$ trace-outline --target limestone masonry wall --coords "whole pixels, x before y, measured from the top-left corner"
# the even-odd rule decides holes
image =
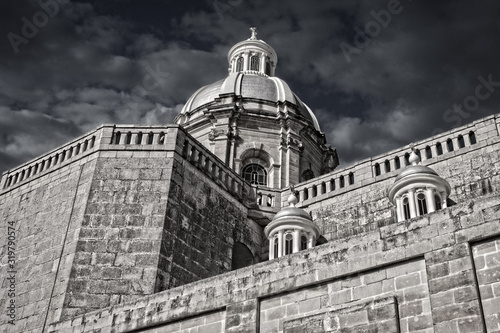
[[[121,332],[147,329],[152,332],[201,332],[236,332],[333,332],[340,328],[342,332],[356,332],[367,329],[389,332],[485,332],[487,324],[491,333],[500,329],[498,314],[494,304],[498,299],[497,286],[500,281],[498,270],[487,270],[496,265],[497,245],[500,239],[500,197],[488,194],[418,218],[396,224],[384,226],[373,232],[326,244],[290,255],[144,297],[134,302],[121,304],[51,325],[48,332]],[[206,326],[211,319],[219,323],[210,328]],[[485,258],[485,267],[480,264],[481,256]]]
[[[395,178],[405,166],[405,154],[409,152],[409,148],[404,148],[361,162],[351,167],[328,174],[305,183],[299,184],[296,188],[303,200],[298,204],[310,212],[321,233],[327,240],[332,241],[360,234],[372,232],[383,226],[397,222],[394,205],[388,200],[387,193]],[[432,168],[451,184],[450,204],[500,191],[500,138],[498,130],[500,119],[494,115],[466,126],[417,143],[415,147],[421,151],[421,155],[425,156],[425,147],[433,146],[442,141],[444,146],[449,138],[464,137],[464,146],[460,148],[457,143],[452,150],[429,158],[423,157],[422,164]],[[392,168],[391,171],[375,176],[374,164],[380,163],[384,168],[384,161],[394,161],[395,157],[400,157],[401,165],[399,169]],[[474,133],[475,141],[469,142],[469,133]],[[281,197],[285,201],[288,196],[285,191]],[[353,182],[350,181],[349,173],[353,175]],[[343,187],[341,181],[342,177],[344,180]]]
[[[0,300],[0,307],[5,310],[14,298],[16,319],[15,326],[8,323],[9,318],[3,309],[0,319],[0,330],[11,332],[41,332],[49,323],[60,319],[67,285],[70,277],[71,264],[76,251],[76,246],[86,201],[89,191],[95,164],[95,156],[91,154],[74,162],[70,162],[55,170],[43,170],[31,180],[11,188],[0,196],[0,213],[2,228],[0,239],[2,246],[2,258],[1,267],[2,285]],[[15,260],[13,270],[9,267],[7,259],[7,230],[10,225],[16,230],[14,244],[8,249],[13,251]],[[14,271],[14,297],[8,297],[9,283],[6,277],[12,275],[7,271]]]
[[[146,329],[151,332],[320,332],[372,330],[387,332],[500,332],[500,116],[495,115],[417,143],[423,161],[451,184],[450,207],[397,224],[393,207],[387,198],[387,190],[406,163],[407,148],[402,148],[297,185],[303,207],[310,212],[328,243],[271,261],[256,263],[265,258],[262,228],[286,201],[290,190],[259,189],[250,185],[178,126],[104,126],[40,157],[4,173],[0,185],[0,215],[4,231],[0,236],[2,247],[1,276],[9,275],[7,238],[9,222],[15,226],[16,326],[10,326],[7,315],[0,316],[0,330],[14,332],[119,332]],[[255,265],[231,271],[231,260],[237,244],[247,248]],[[9,280],[3,278],[0,307],[7,309]]]

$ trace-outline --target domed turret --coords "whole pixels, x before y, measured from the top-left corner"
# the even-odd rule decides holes
[[[293,187],[291,187],[291,194],[288,200],[289,206],[283,208],[278,212],[270,223],[265,227],[264,232],[269,241],[269,259],[273,259],[313,247],[320,235],[318,227],[313,222],[311,217],[307,212],[300,208],[294,207],[298,200],[295,195]]]
[[[447,181],[439,176],[434,170],[426,166],[420,165],[420,159],[412,146],[412,152],[409,158],[410,165],[405,168],[396,178],[394,183],[389,190],[389,199],[397,207],[397,217],[399,222],[408,219],[425,214],[433,212],[439,209],[447,207],[447,199],[451,191],[451,187]]]
[[[336,151],[328,145],[315,116],[311,110],[290,88],[287,83],[274,75],[278,59],[275,50],[264,41],[257,39],[257,28],[251,28],[252,34],[250,38],[234,45],[228,52],[229,74],[226,78],[200,88],[188,99],[181,112],[174,121],[182,126],[194,137],[208,148],[229,166],[253,184],[273,188],[284,188],[290,184],[306,180],[311,174],[315,176],[334,170],[338,163]]]

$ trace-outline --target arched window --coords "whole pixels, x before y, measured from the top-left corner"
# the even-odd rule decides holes
[[[132,133],[130,132],[128,132],[126,136],[126,142],[124,143],[128,144],[131,144]]]
[[[304,188],[303,193],[303,200],[308,200],[309,198],[309,193],[308,188]]]
[[[237,60],[236,67],[236,71],[238,72],[243,71],[244,60],[243,57],[240,56]]]
[[[259,57],[254,55],[254,56],[251,57],[250,66],[250,70],[253,70],[258,71],[259,69]]]
[[[395,169],[400,169],[401,167],[401,165],[400,160],[398,156],[396,156],[394,160],[395,162]]]
[[[232,252],[232,260],[231,269],[233,270],[249,266],[253,264],[254,260],[253,254],[252,253],[248,247],[242,243],[236,242],[233,247]]]
[[[349,178],[349,185],[352,185],[354,182],[354,175],[351,171],[348,176]]]
[[[426,146],[425,150],[427,160],[428,159],[432,158],[432,152],[430,147],[428,146]]]
[[[330,180],[330,185],[331,191],[335,190],[336,188],[335,180],[333,179]]]
[[[147,144],[153,144],[153,140],[154,134],[155,133],[151,132],[148,134]]]
[[[441,143],[438,142],[436,145],[437,155],[442,155],[443,153],[443,151]]]
[[[447,143],[447,148],[449,152],[455,151],[454,150],[453,143],[451,139],[449,139],[445,142]]]
[[[312,191],[312,197],[316,197],[317,195],[317,186],[315,185],[313,185],[311,189]]]
[[[408,153],[406,153],[404,157],[405,157],[405,164],[406,166],[410,165],[409,158],[410,154]]]
[[[321,193],[324,194],[326,193],[326,184],[327,183],[323,182],[321,184]]]
[[[252,184],[259,185],[263,185],[267,186],[267,174],[264,168],[261,166],[257,164],[248,164],[243,168],[242,173],[243,178],[247,181]]]
[[[434,197],[436,210],[438,210],[442,208],[441,199],[439,195],[435,195]]]
[[[458,146],[459,148],[463,148],[465,147],[465,143],[464,139],[462,135],[459,135],[458,138]]]
[[[472,131],[470,132],[469,133],[469,140],[471,144],[472,146],[472,144],[476,144],[477,140],[476,142],[476,137],[474,132]]]
[[[379,176],[381,173],[381,169],[379,163],[376,163],[375,166],[375,176]]]
[[[266,66],[265,73],[266,75],[270,75],[271,73],[271,67],[269,61],[266,61]]]
[[[384,163],[385,167],[385,172],[390,172],[391,170],[390,163],[387,159]]]
[[[417,203],[419,215],[422,215],[427,214],[427,208],[425,195],[423,192],[419,192],[417,195]]]
[[[277,258],[278,256],[279,250],[278,252],[279,246],[278,234],[276,234],[273,239],[273,250],[274,258]]]
[[[293,236],[291,233],[287,233],[285,237],[285,255],[291,254],[293,250]]]
[[[301,238],[301,243],[300,247],[302,251],[303,250],[307,249],[307,237],[304,235],[302,235]]]
[[[403,200],[403,206],[404,218],[405,220],[410,218],[410,214],[409,199],[406,197],[404,197]]]

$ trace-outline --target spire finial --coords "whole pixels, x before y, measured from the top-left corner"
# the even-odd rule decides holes
[[[290,207],[295,207],[295,203],[296,205],[298,201],[298,199],[295,193],[294,185],[290,185],[290,189],[291,193],[287,201],[288,201]]]
[[[255,27],[251,27],[250,30],[252,34],[250,38],[250,40],[256,40],[257,38],[256,39],[257,33],[257,28]]]
[[[419,161],[420,163],[420,158],[416,153],[415,144],[413,143],[412,142],[409,146],[412,151],[412,152],[409,157],[409,161],[411,164],[412,165],[418,165]]]

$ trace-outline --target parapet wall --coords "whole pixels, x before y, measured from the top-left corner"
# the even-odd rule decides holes
[[[51,322],[135,298],[230,270],[232,245],[239,241],[250,249],[258,262],[261,243],[260,228],[247,215],[243,193],[250,198],[251,207],[256,207],[256,189],[246,184],[242,179],[177,126],[104,126],[19,167],[4,173],[0,193],[0,215],[5,226],[10,222],[15,226],[16,234],[15,254],[16,284],[16,325],[11,327],[6,316],[1,316],[0,329],[15,332],[38,332]],[[2,254],[2,276],[7,276],[7,251]],[[8,289],[2,288],[1,306],[6,306]],[[7,231],[0,236],[2,244],[7,244]],[[146,133],[143,140],[138,139],[140,131]],[[203,205],[206,213],[203,217],[199,214]],[[175,252],[183,243],[185,251]],[[193,191],[199,187],[203,188],[199,194]],[[198,250],[197,260],[191,255]],[[196,239],[190,237],[191,233],[198,235]]]
[[[470,200],[431,214],[393,225],[383,226],[370,233],[331,243],[145,297],[132,302],[93,312],[62,322],[52,324],[48,332],[120,332],[140,330],[150,332],[184,332],[191,330],[207,332],[330,332],[341,328],[346,331],[375,330],[386,332],[475,332],[494,331],[500,324],[497,308],[500,296],[496,291],[500,283],[496,259],[500,252],[500,220],[497,213],[500,208],[500,197],[490,195]]]
[[[351,167],[328,174],[300,184],[296,188],[303,199],[298,205],[310,212],[322,235],[329,241],[340,240],[355,235],[366,233],[397,222],[395,208],[388,198],[388,190],[393,183],[395,178],[405,167],[405,155],[411,150],[407,147],[371,159],[365,160]],[[470,199],[500,191],[500,137],[498,133],[500,118],[496,116],[490,116],[463,127],[420,142],[415,143],[415,148],[419,150],[422,157],[422,164],[429,166],[450,183],[452,189],[449,201],[450,206]],[[444,147],[447,141],[462,142],[462,136],[464,146],[454,144],[454,151],[443,150],[442,154],[434,155],[436,145],[441,142]],[[399,169],[393,167],[395,158],[399,158],[401,164]],[[432,157],[427,158],[426,147],[431,147]],[[389,161],[391,171],[385,172],[385,161]],[[377,164],[381,168],[380,174],[376,175]],[[287,191],[283,191],[282,198],[287,198]]]

